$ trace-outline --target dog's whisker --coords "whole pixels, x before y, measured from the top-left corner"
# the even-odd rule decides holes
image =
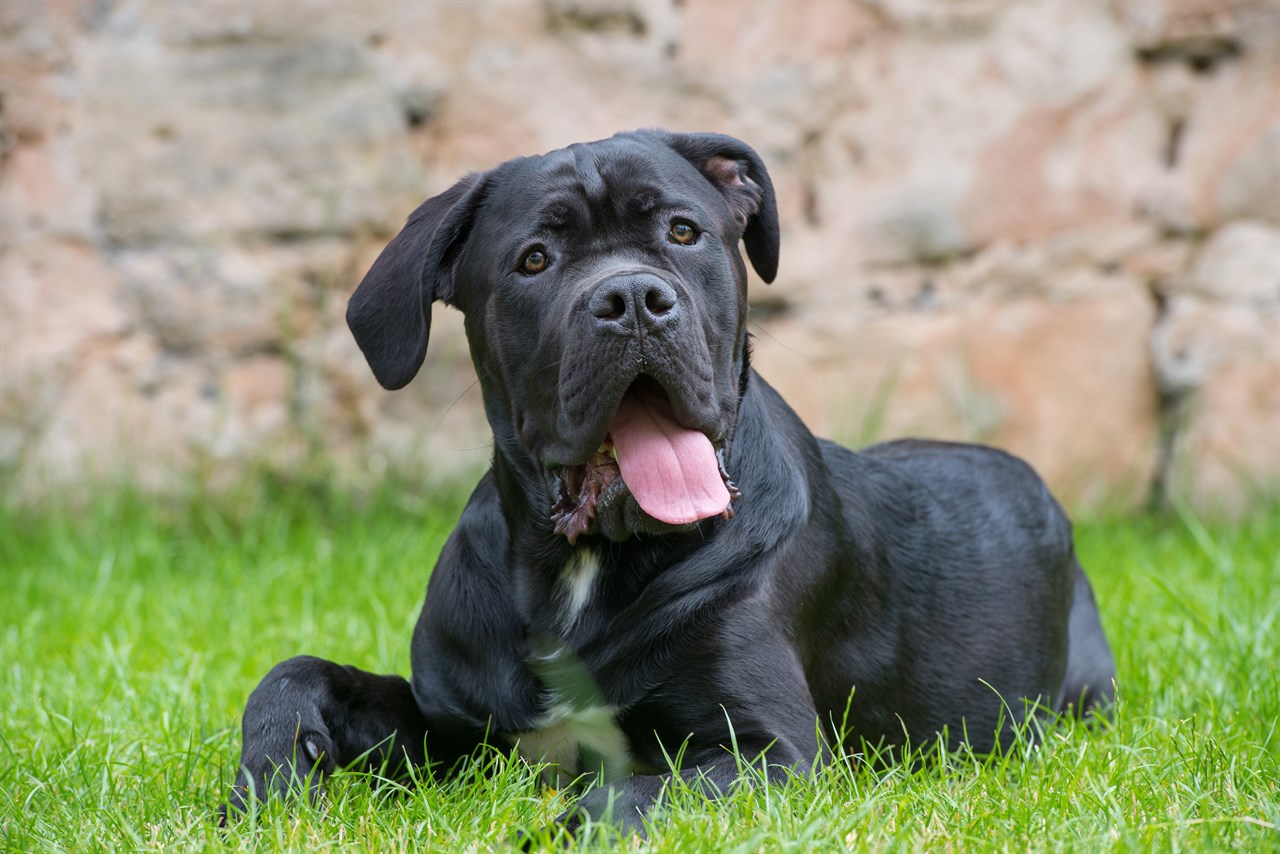
[[[805,353],[788,345],[772,334],[759,322],[748,318],[748,324],[752,327],[787,351],[805,358],[812,359],[820,358],[818,354]]]
[[[432,437],[439,431],[444,421],[456,405],[461,401],[464,396],[479,384],[479,379],[477,378],[470,383],[464,390],[455,397],[438,420],[435,426],[431,432]]]

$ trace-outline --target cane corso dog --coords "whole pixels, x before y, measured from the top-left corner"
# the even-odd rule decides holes
[[[243,718],[243,756],[229,806],[243,812],[251,798],[305,784],[352,763],[415,765],[446,775],[484,744],[514,747],[569,780],[592,771],[596,783],[561,820],[572,830],[587,816],[635,829],[677,774],[713,796],[741,783],[744,760],[770,778],[810,770],[833,751],[934,742],[998,750],[1029,715],[1087,711],[1112,699],[1113,663],[1091,588],[1074,554],[1070,522],[1035,473],[1015,457],[983,446],[914,440],[889,442],[855,452],[815,437],[749,363],[747,275],[738,242],[762,280],[773,281],[779,262],[779,218],[771,179],[755,150],[729,136],[645,130],[504,163],[425,201],[380,255],[348,303],[348,323],[377,380],[389,390],[409,384],[425,359],[433,302],[461,310],[494,442],[493,460],[438,558],[412,641],[412,678],[375,674],[306,656],[273,667],[250,697]]]

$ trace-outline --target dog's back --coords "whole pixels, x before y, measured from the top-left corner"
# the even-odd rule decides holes
[[[830,656],[823,666],[845,671],[844,680],[859,687],[848,712],[854,735],[891,743],[928,738],[945,726],[952,743],[963,739],[980,752],[1009,737],[1008,724],[1024,718],[1023,698],[1038,698],[1043,707],[1059,712],[1072,704],[1082,711],[1110,697],[1114,668],[1088,584],[1075,558],[1069,521],[1040,478],[1026,463],[1004,452],[979,445],[900,439],[855,452],[828,441],[820,441],[852,548],[845,568],[862,588],[849,594],[875,602],[875,612],[862,614],[874,624],[873,637],[861,636],[857,649]]]

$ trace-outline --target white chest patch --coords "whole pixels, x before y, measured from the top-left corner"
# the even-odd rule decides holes
[[[560,573],[561,596],[560,627],[566,631],[574,625],[586,604],[590,601],[600,567],[599,555],[595,550],[588,547],[581,547],[576,550]]]
[[[632,773],[632,764],[627,739],[617,725],[613,710],[603,705],[577,710],[555,709],[543,727],[516,735],[518,752],[528,761],[547,764],[543,772],[544,784],[562,789],[583,773],[598,773],[604,781],[615,781]]]
[[[632,763],[627,739],[617,724],[614,710],[607,705],[587,668],[563,641],[548,638],[548,644],[529,662],[546,687],[549,710],[533,729],[513,736],[519,753],[530,762],[545,763],[544,782],[558,788],[566,786],[581,774],[596,773],[608,782],[632,774]],[[562,633],[569,634],[592,598],[600,568],[599,553],[590,547],[577,548],[561,570],[557,583],[557,622]]]

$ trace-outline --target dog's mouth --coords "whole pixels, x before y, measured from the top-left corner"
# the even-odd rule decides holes
[[[626,390],[611,421],[605,440],[587,462],[565,467],[559,478],[559,495],[551,515],[555,533],[564,535],[571,544],[591,529],[601,503],[616,500],[627,490],[646,515],[670,526],[682,526],[719,515],[727,520],[733,517],[731,502],[740,496],[723,466],[723,447],[719,448],[702,432],[684,427],[675,420],[669,396],[656,381],[642,375]]]

